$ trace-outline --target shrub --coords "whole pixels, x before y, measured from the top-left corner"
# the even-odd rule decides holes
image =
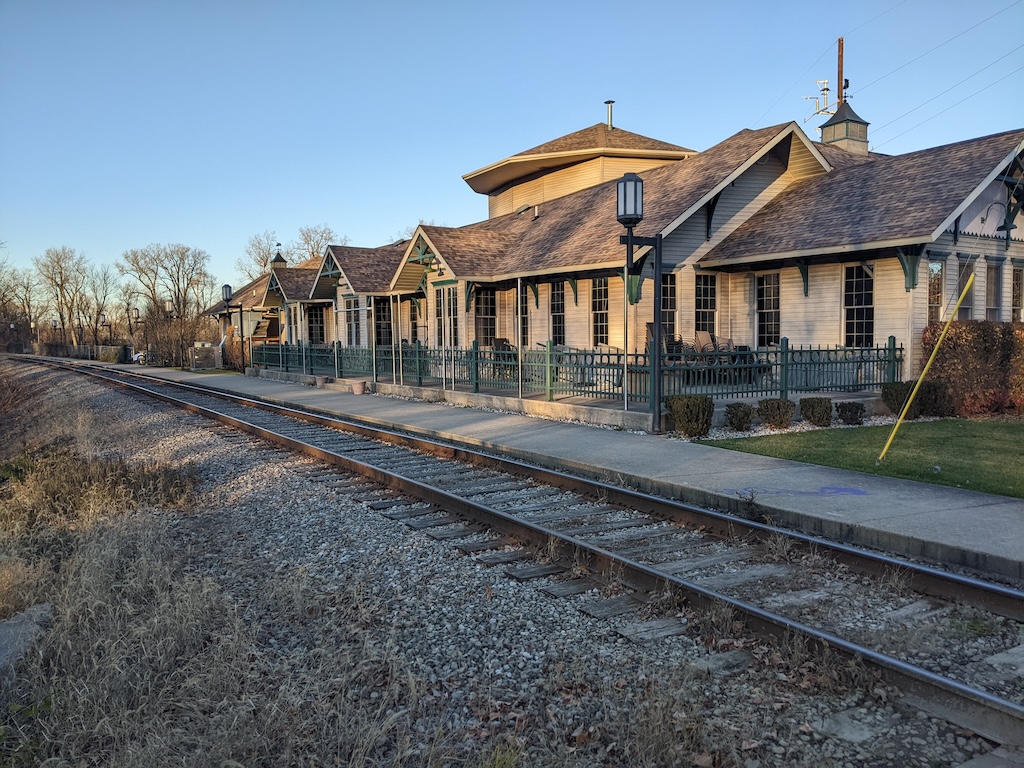
[[[706,436],[710,430],[714,411],[712,397],[700,395],[680,395],[668,398],[666,402],[673,421],[675,430],[690,438]]]
[[[835,409],[838,416],[843,423],[849,425],[862,425],[865,411],[865,407],[863,403],[855,401],[845,401],[836,403]]]
[[[754,417],[756,413],[755,409],[750,405],[745,403],[731,403],[725,406],[725,420],[729,429],[741,432],[745,432],[751,429]]]
[[[941,417],[954,415],[955,409],[946,382],[925,380],[922,384],[914,401],[904,419],[911,420],[923,417]],[[882,400],[892,413],[897,416],[901,413],[903,407],[914,388],[916,382],[882,384]]]
[[[777,428],[786,428],[792,425],[796,407],[794,403],[787,399],[767,399],[759,401],[758,410],[758,415],[765,424]]]
[[[822,397],[808,397],[801,399],[799,403],[801,417],[812,424],[819,427],[827,427],[831,426],[832,420],[832,402],[830,398]]]
[[[980,321],[952,323],[931,369],[930,377],[947,385],[953,413],[966,417],[987,413],[998,413],[1007,409],[1017,402],[1019,383],[1024,376],[1024,335],[1019,324]],[[932,323],[927,326],[922,335],[922,346],[925,356],[930,355],[941,332],[942,324]]]

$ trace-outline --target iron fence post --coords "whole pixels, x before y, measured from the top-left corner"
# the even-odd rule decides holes
[[[479,349],[479,344],[478,340],[474,339],[470,349],[469,369],[471,388],[473,393],[479,393],[479,367],[478,369],[479,359],[478,355]]]
[[[415,351],[416,379],[418,388],[423,386],[422,342],[418,338],[415,342]]]
[[[894,383],[896,380],[895,370],[896,372],[896,339],[894,335],[890,335],[888,338],[887,350],[886,383]]]
[[[553,376],[554,372],[553,359],[553,345],[552,340],[548,339],[546,343],[545,348],[546,355],[545,364],[545,388],[546,400],[549,402],[553,401]]]
[[[782,337],[780,341],[780,399],[788,399],[789,393],[789,384],[788,380],[789,374],[789,365],[790,359],[788,337]]]

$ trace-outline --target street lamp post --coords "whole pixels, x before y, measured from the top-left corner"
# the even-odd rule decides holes
[[[639,271],[642,262],[638,265],[632,261],[635,246],[652,247],[654,256],[653,271],[653,283],[654,317],[651,346],[651,377],[650,394],[652,417],[652,434],[661,433],[662,369],[661,353],[663,332],[662,325],[661,286],[662,270],[662,237],[660,233],[653,237],[639,237],[634,235],[633,228],[643,220],[643,181],[636,173],[626,173],[617,183],[617,220],[627,229],[627,234],[620,237],[620,243],[626,245],[627,250],[624,280],[628,303],[628,281],[631,274]],[[625,392],[628,375],[628,366],[624,373],[623,387]],[[628,321],[624,316],[624,325]]]
[[[246,371],[245,362],[244,327],[244,316],[243,311],[244,307],[241,301],[236,305],[231,305],[230,302],[233,297],[233,291],[231,285],[227,284],[222,286],[222,298],[225,304],[225,308],[228,312],[228,321],[230,325],[231,318],[230,311],[237,308],[239,312],[239,333],[240,347],[241,371],[244,377]]]
[[[112,346],[112,324],[107,321],[106,313],[101,313],[99,317],[99,323],[100,327],[106,327],[108,331],[108,346]]]

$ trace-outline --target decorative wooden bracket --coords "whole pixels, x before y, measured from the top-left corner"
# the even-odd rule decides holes
[[[897,257],[903,269],[905,277],[905,291],[908,292],[917,287],[918,281],[918,270],[920,259],[926,244],[910,245],[896,248]]]

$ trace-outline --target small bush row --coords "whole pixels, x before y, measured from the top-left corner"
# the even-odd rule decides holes
[[[725,406],[725,424],[731,431],[748,432],[752,427],[756,416],[764,424],[774,428],[783,429],[792,425],[797,407],[791,400],[774,398],[759,401],[757,409],[746,403],[730,403]],[[690,438],[704,437],[710,432],[714,413],[712,397],[701,395],[682,395],[668,398],[667,404],[675,430]],[[809,397],[799,400],[800,415],[803,419],[816,426],[823,427],[831,426],[833,419],[833,403],[829,397]],[[850,401],[837,403],[834,412],[845,425],[858,425],[863,423],[865,411],[864,403]]]

